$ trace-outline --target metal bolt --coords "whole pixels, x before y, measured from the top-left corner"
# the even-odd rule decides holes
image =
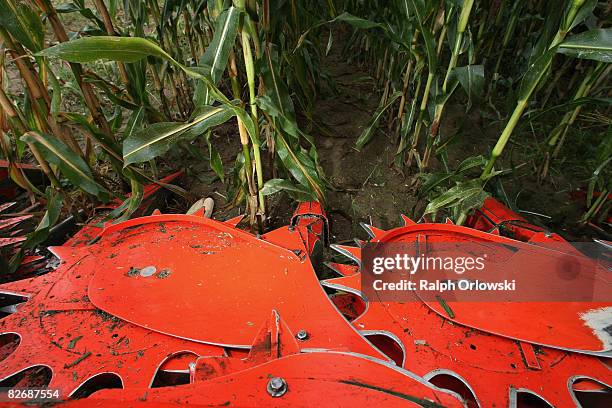
[[[140,276],[145,277],[149,277],[156,273],[156,271],[157,271],[155,266],[146,266],[140,270]]]
[[[302,329],[297,332],[296,337],[298,340],[303,341],[307,340],[309,337],[309,335],[307,331],[303,329]]]
[[[273,377],[268,381],[267,388],[267,392],[273,397],[280,397],[287,392],[287,383],[283,378],[279,377]]]

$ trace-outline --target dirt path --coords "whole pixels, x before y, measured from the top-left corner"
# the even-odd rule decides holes
[[[411,213],[416,200],[408,185],[408,179],[388,166],[393,160],[396,147],[396,141],[384,122],[371,142],[361,151],[355,150],[355,142],[372,117],[380,99],[380,93],[373,79],[366,70],[353,63],[348,63],[341,54],[342,42],[337,40],[328,57],[324,59],[322,68],[335,80],[339,93],[322,95],[317,102],[313,116],[319,119],[328,132],[313,131],[322,165],[328,179],[337,190],[329,190],[327,207],[330,213],[334,241],[345,241],[356,237],[365,238],[364,230],[358,225],[361,221],[385,228],[399,225],[400,213]]]

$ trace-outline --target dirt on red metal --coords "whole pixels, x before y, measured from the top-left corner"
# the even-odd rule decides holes
[[[610,347],[580,317],[596,306],[585,302],[438,302],[426,300],[416,290],[407,301],[387,301],[363,294],[362,246],[332,246],[349,261],[327,263],[337,277],[319,281],[317,272],[330,236],[326,213],[319,203],[301,203],[289,225],[258,235],[239,229],[240,218],[224,221],[204,218],[202,212],[190,215],[154,213],[117,224],[89,224],[63,246],[50,248],[60,264],[44,275],[0,285],[0,387],[39,387],[59,390],[59,403],[82,406],[295,406],[345,406],[500,407],[531,406],[536,401],[556,407],[579,406],[585,395],[606,407],[611,405]],[[365,225],[373,243],[429,240],[497,243],[509,246],[529,245],[545,252],[549,240],[572,252],[572,246],[557,235],[534,226],[493,200],[486,200],[484,207],[468,220],[468,227],[445,224],[416,223],[404,216],[404,226],[387,231]],[[612,303],[597,304],[597,309],[612,311]]]

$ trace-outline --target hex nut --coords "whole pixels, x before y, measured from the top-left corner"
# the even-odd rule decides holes
[[[267,391],[271,397],[280,397],[286,393],[288,388],[286,382],[283,378],[279,377],[271,377],[267,384]]]
[[[297,332],[296,337],[298,340],[303,341],[307,340],[309,338],[309,334],[306,330],[302,329]]]

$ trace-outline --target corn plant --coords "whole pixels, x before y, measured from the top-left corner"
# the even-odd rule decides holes
[[[143,183],[154,181],[156,159],[172,149],[186,147],[194,138],[203,137],[207,142],[210,166],[222,181],[226,171],[210,136],[214,128],[234,119],[242,148],[237,154],[231,200],[236,205],[246,202],[252,224],[265,218],[265,195],[282,189],[300,199],[323,200],[325,187],[313,139],[298,127],[291,93],[308,112],[320,82],[316,62],[319,44],[308,42],[295,51],[301,30],[297,16],[316,9],[327,15],[335,15],[333,3],[304,2],[283,4],[248,0],[195,2],[128,1],[121,3],[96,0],[91,8],[81,0],[55,7],[49,0],[3,0],[0,4],[0,35],[5,49],[21,75],[27,94],[24,102],[0,89],[0,103],[10,125],[4,156],[13,158],[15,149],[25,145],[45,172],[53,189],[64,192],[67,182],[101,201],[123,194],[123,186],[112,185],[98,172],[96,163],[109,162],[115,175],[131,187],[131,196],[114,216],[127,219],[139,204]],[[64,65],[60,61],[67,63],[87,114],[66,111],[62,102],[65,92],[56,73]],[[61,18],[76,12],[91,25],[74,35],[69,34]],[[45,32],[45,25],[51,26],[57,44],[49,47]],[[35,194],[42,195],[16,172],[13,177]],[[78,127],[83,133],[77,138],[65,128],[67,124]],[[266,186],[266,164],[274,176]],[[268,151],[268,163],[264,163],[263,151]],[[95,157],[94,148],[103,153]]]
[[[593,219],[598,219],[601,223],[610,209],[611,203],[609,199],[609,195],[612,190],[612,178],[610,174],[610,164],[612,161],[612,132],[612,127],[608,126],[607,132],[608,136],[598,147],[596,157],[591,161],[594,169],[588,183],[586,198],[586,203],[587,210],[580,219],[581,223],[585,224]]]
[[[553,58],[557,52],[590,59],[606,59],[610,52],[610,38],[608,31],[586,32],[564,43],[563,41],[570,30],[581,22],[579,18],[585,18],[586,11],[582,7],[592,7],[593,2],[588,3],[584,0],[570,0],[567,9],[560,22],[557,32],[547,46],[541,48],[541,54],[533,57],[533,61],[528,70],[523,77],[516,106],[499,138],[483,171],[482,178],[486,178],[490,174],[495,162],[502,152],[526,107],[529,100],[551,66]],[[546,31],[540,38],[540,43],[546,43]],[[604,47],[600,54],[597,50],[601,47],[597,42],[601,42]]]
[[[569,0],[562,5],[533,2],[497,2],[401,0],[377,7],[354,1],[345,1],[346,9],[357,18],[367,19],[369,25],[356,26],[349,48],[384,86],[381,101],[370,125],[357,140],[358,150],[373,139],[380,124],[385,122],[385,115],[390,116],[389,123],[394,123],[399,145],[394,163],[399,169],[416,164],[419,175],[415,182],[419,184],[436,174],[452,174],[452,169],[440,173],[428,173],[432,157],[436,157],[447,167],[445,147],[454,136],[440,133],[446,106],[458,87],[464,88],[468,110],[474,106],[484,110],[486,101],[492,108],[499,97],[517,101],[487,161],[481,162],[482,168],[480,179],[460,180],[454,177],[454,183],[427,192],[430,202],[426,212],[435,213],[443,209],[452,209],[456,220],[461,224],[471,209],[479,206],[487,195],[482,188],[489,179],[508,172],[504,170],[494,171],[494,166],[521,120],[533,96],[551,83],[542,100],[546,102],[572,62],[562,62],[560,72],[553,72],[559,61],[574,58],[585,60],[588,67],[586,76],[578,82],[571,101],[560,101],[570,107],[544,145],[534,149],[542,154],[541,174],[544,178],[551,161],[557,156],[570,127],[577,119],[583,105],[597,98],[586,98],[594,88],[601,93],[601,80],[608,71],[611,47],[606,20],[595,15],[606,15],[608,7],[595,1]],[[511,61],[512,73],[505,68],[504,61]],[[538,14],[547,16],[543,21],[537,18]],[[398,104],[398,114],[387,113],[395,110]]]

